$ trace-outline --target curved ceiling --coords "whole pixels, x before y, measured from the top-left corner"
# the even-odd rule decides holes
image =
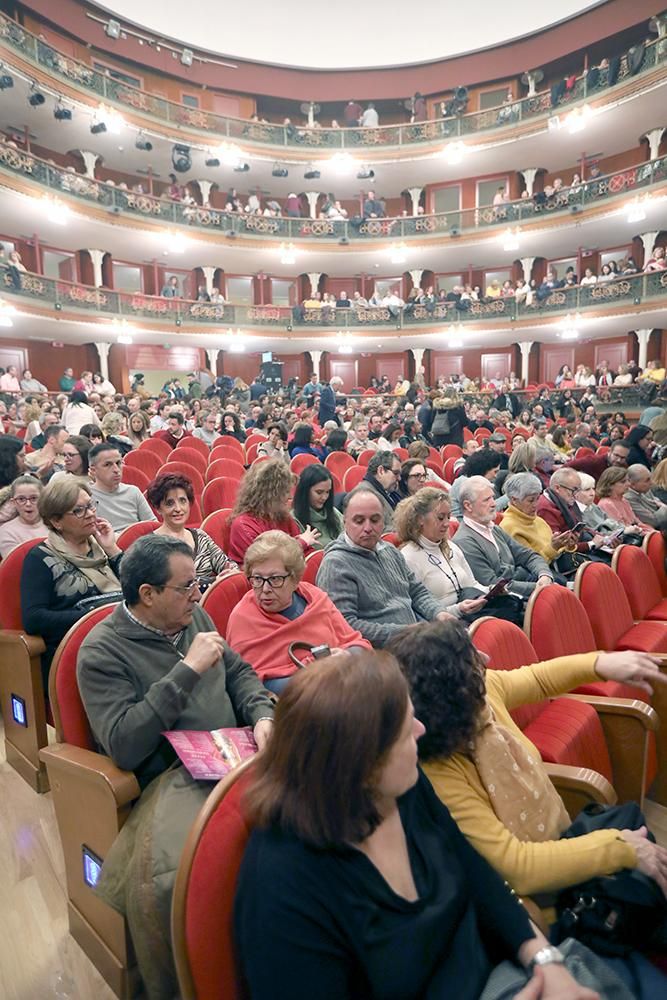
[[[493,47],[554,26],[605,2],[605,0],[561,0],[556,4],[540,4],[532,0],[483,0],[470,4],[466,12],[449,3],[432,4],[430,9],[412,9],[402,0],[384,0],[383,5],[361,4],[356,0],[338,0],[332,7],[312,0],[285,0],[281,5],[270,0],[255,0],[245,12],[206,0],[141,0],[115,0],[102,6],[124,24],[138,26],[161,38],[177,40],[188,47],[240,59],[298,68],[334,70],[391,67],[431,62]]]

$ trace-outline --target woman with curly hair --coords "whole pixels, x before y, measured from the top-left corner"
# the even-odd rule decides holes
[[[193,553],[196,578],[207,584],[217,577],[239,571],[236,563],[227,557],[223,550],[201,529],[190,528],[186,526],[190,518],[191,507],[194,501],[194,492],[191,480],[182,474],[165,472],[157,476],[149,485],[146,495],[149,502],[162,518],[163,523],[155,530],[155,534],[169,536],[186,543]]]
[[[234,438],[241,443],[245,442],[247,436],[245,431],[242,427],[240,419],[238,414],[232,411],[225,411],[221,417],[220,434],[223,436],[229,436]]]
[[[268,530],[279,530],[299,539],[306,553],[310,552],[320,537],[320,531],[308,524],[302,532],[290,512],[290,496],[293,480],[292,472],[278,459],[271,459],[251,466],[242,481],[232,517],[229,547],[229,556],[237,563],[242,564],[247,549],[257,536]]]

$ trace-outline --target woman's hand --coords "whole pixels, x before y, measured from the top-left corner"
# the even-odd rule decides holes
[[[667,683],[667,676],[661,672],[659,666],[662,661],[662,657],[634,651],[600,653],[595,664],[595,669],[599,676],[607,680],[612,680],[635,685],[650,695],[653,693],[653,685]]]
[[[319,530],[307,524],[306,528],[299,536],[306,545],[311,546],[315,545],[319,539],[321,535]]]
[[[551,964],[549,965],[536,967],[532,977],[528,983],[519,993],[515,994],[515,1000],[599,1000],[599,993],[578,984],[565,967],[559,964]]]
[[[112,557],[119,554],[120,550],[116,543],[114,531],[109,521],[103,518],[96,518],[93,535],[108,556]]]
[[[667,850],[647,839],[647,828],[643,825],[638,831],[624,830],[620,832],[621,837],[635,848],[636,854],[636,868],[640,871],[654,880],[667,897]]]
[[[273,732],[273,721],[270,719],[260,719],[255,725],[253,731],[254,739],[260,752],[267,744]]]
[[[484,594],[479,597],[474,599],[467,599],[460,602],[457,606],[461,614],[465,615],[474,613],[481,609],[487,601],[487,597]]]
[[[558,549],[577,543],[571,531],[568,530],[563,532],[553,534],[551,541],[552,547]]]

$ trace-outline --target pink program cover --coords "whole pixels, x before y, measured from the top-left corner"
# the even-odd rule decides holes
[[[167,731],[162,734],[168,739],[184,765],[196,780],[218,780],[243,761],[258,752],[251,727],[242,728],[228,728],[211,731]]]

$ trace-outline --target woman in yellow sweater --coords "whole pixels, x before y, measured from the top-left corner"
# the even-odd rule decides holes
[[[519,543],[534,550],[551,565],[564,551],[576,551],[576,541],[570,531],[554,534],[548,523],[542,518],[536,515],[537,506],[542,490],[542,485],[539,479],[531,473],[524,472],[511,475],[505,480],[503,491],[509,500],[509,505],[502,518],[500,526]]]
[[[419,758],[434,788],[469,841],[519,894],[550,892],[626,868],[637,868],[655,879],[667,894],[667,850],[647,840],[641,831],[600,830],[575,838],[558,839],[571,822],[549,778],[537,750],[511,719],[511,709],[560,694],[599,678],[624,681],[651,692],[651,684],[663,682],[656,658],[640,653],[593,653],[559,658],[507,671],[485,671],[484,660],[475,649],[463,624],[453,620],[413,626],[399,633],[386,647],[395,655],[408,679],[416,718],[427,728],[419,743]]]

